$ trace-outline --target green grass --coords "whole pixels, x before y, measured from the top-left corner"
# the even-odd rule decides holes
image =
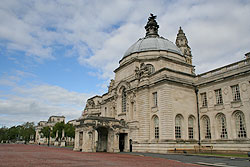
[[[215,153],[199,153],[195,155],[203,155],[214,156],[229,157],[235,157],[246,158],[249,156],[246,154],[224,154],[220,153],[222,154],[217,153],[219,154]]]
[[[73,146],[65,146],[63,147],[69,148],[73,148]]]

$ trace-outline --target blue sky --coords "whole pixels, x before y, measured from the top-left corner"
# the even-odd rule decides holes
[[[213,0],[209,1],[201,0],[157,0],[153,1],[147,0],[134,1],[130,0],[105,0],[101,1],[89,0],[76,0],[72,1],[64,0],[2,0],[0,8],[0,126],[11,126],[30,121],[37,122],[41,120],[47,120],[50,115],[64,115],[67,121],[73,119],[79,118],[85,106],[86,99],[94,95],[105,93],[109,80],[114,77],[113,70],[118,67],[118,63],[127,49],[140,38],[145,36],[144,27],[150,12],[156,14],[159,27],[159,34],[175,43],[176,34],[181,25],[189,41],[193,56],[193,63],[196,67],[197,74],[237,61],[244,59],[244,54],[250,51],[250,24],[249,20],[250,12],[250,2],[246,0]]]

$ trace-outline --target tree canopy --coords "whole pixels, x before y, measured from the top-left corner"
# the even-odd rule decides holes
[[[34,122],[27,122],[21,125],[16,126],[12,126],[11,128],[4,127],[0,128],[0,141],[14,141],[12,142],[19,141],[24,141],[28,142],[29,141],[34,140],[35,132]]]
[[[58,124],[57,122],[53,128],[52,135],[52,137],[56,137],[56,133],[58,133],[58,139],[61,139],[62,137],[62,133],[64,129],[64,137],[70,137],[74,138],[75,133],[75,129],[73,125],[71,124],[66,124],[63,122],[58,122]]]
[[[42,133],[44,137],[49,138],[50,136],[51,130],[49,126],[46,126],[42,128],[40,132]]]

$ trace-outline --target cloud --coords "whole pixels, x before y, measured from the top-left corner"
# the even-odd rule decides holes
[[[91,95],[89,94],[76,92],[67,90],[61,87],[55,85],[51,85],[43,83],[27,83],[21,86],[20,86],[19,82],[21,82],[24,77],[36,77],[32,73],[28,73],[23,71],[15,71],[10,77],[6,77],[3,79],[12,83],[12,84],[4,86],[9,86],[10,92],[2,91],[0,97],[0,126],[9,126],[21,124],[28,121],[33,122],[31,121],[37,122],[41,120],[46,120],[52,115],[61,115],[65,116],[67,121],[72,119],[76,119],[80,117],[82,111],[86,101]]]
[[[92,66],[98,68],[98,66],[101,70],[103,75],[101,76],[104,78],[112,78],[113,76],[113,70],[118,67],[118,63],[119,61],[122,57],[126,50],[134,41],[133,41],[135,36],[140,37],[139,35],[143,33],[138,25],[132,24],[127,24],[123,26],[122,26],[118,29],[112,33],[110,37],[104,41],[103,47],[95,52],[93,56],[89,57],[90,58],[83,59],[83,62],[86,62]],[[139,33],[131,33],[136,29],[137,29]]]
[[[193,55],[193,62],[196,67],[197,74],[238,61],[244,58],[244,53],[249,52],[250,38],[249,34],[250,34],[248,17],[250,14],[250,3],[243,1],[176,1],[166,5],[166,9],[164,12],[162,7],[159,7],[156,13],[158,16],[157,20],[160,26],[159,33],[163,36],[174,42],[180,25],[182,26],[191,46]],[[86,63],[100,70],[103,78],[112,78],[114,75],[113,70],[118,67],[118,62],[129,47],[140,38],[144,36],[144,26],[146,22],[147,13],[144,13],[140,8],[136,11],[132,11],[119,27],[111,32],[108,38],[103,41],[102,47],[94,51],[92,56],[82,58],[80,62],[83,64]],[[162,2],[159,1],[153,4],[150,4],[152,9]],[[134,6],[139,6],[141,3],[135,3]],[[148,7],[146,2],[144,6]]]
[[[250,38],[249,34],[250,30],[249,29],[250,23],[247,21],[250,14],[250,4],[245,1],[190,1],[179,1],[173,6],[179,6],[171,9],[163,16],[162,20],[167,20],[163,25],[164,29],[168,30],[168,34],[170,34],[169,39],[173,41],[175,40],[177,29],[181,25],[189,40],[189,45],[191,46],[193,55],[193,63],[196,67],[196,71],[199,73],[219,67],[243,59],[245,53],[249,51]]]
[[[8,42],[4,43],[9,50],[17,50],[25,52],[27,56],[29,56],[39,61],[46,59],[56,59],[55,47],[59,44],[65,47],[70,46],[74,46],[64,52],[65,56],[74,55],[80,64],[91,66],[98,69],[103,78],[110,78],[114,76],[112,71],[118,66],[118,62],[122,57],[128,47],[138,40],[139,38],[144,36],[144,26],[147,20],[148,14],[152,12],[158,15],[158,20],[160,27],[160,34],[174,42],[177,32],[179,26],[182,26],[187,35],[193,52],[194,62],[197,67],[197,72],[203,72],[213,67],[214,68],[240,59],[243,53],[247,51],[250,42],[249,31],[250,22],[247,20],[250,13],[250,3],[247,1],[198,1],[194,0],[190,1],[165,1],[161,0],[155,1],[110,1],[69,1],[65,0],[61,1],[25,1],[25,3],[18,1],[10,1],[5,0],[0,11],[0,38]],[[207,64],[213,64],[210,66],[204,67]],[[214,62],[215,56],[218,62]],[[221,61],[226,57],[227,61]],[[103,65],[102,62],[108,62]]]
[[[93,71],[88,72],[89,75],[101,78],[105,82],[99,84],[102,89],[104,83],[108,83],[109,79],[114,77],[113,70],[118,67],[118,63],[128,48],[140,38],[145,36],[144,27],[150,12],[156,14],[158,23],[160,27],[159,32],[160,35],[174,42],[179,27],[181,25],[189,41],[193,56],[193,63],[196,67],[197,73],[201,73],[214,68],[240,60],[244,58],[244,53],[249,52],[250,40],[250,24],[249,20],[250,12],[250,5],[249,1],[223,0],[219,1],[213,0],[209,1],[201,0],[202,1],[192,0],[188,1],[182,0],[170,1],[160,0],[152,1],[148,0],[142,1],[134,1],[130,0],[118,1],[99,1],[95,0],[91,1],[84,1],[80,0],[70,1],[66,0],[54,1],[46,0],[42,1],[38,1],[29,0],[25,1],[13,0],[2,0],[0,10],[0,45],[3,50],[7,50],[7,54],[2,56],[7,56],[15,62],[15,56],[21,56],[25,59],[31,59],[38,62],[49,61],[55,61],[64,57],[75,59],[83,66],[87,66],[92,67]],[[4,95],[0,94],[1,102],[1,119],[7,122],[7,118],[2,114],[7,113],[13,113],[9,118],[16,120],[14,114],[19,114],[34,120],[36,111],[39,118],[47,119],[49,113],[74,115],[68,114],[74,111],[77,113],[82,107],[84,101],[88,95],[70,91],[58,86],[44,83],[28,84],[24,83],[20,84],[23,77],[38,77],[33,74],[22,71],[16,71],[14,75],[4,74],[0,77],[0,85],[11,88],[12,92]],[[21,54],[12,55],[10,54],[16,51]],[[75,114],[75,119],[79,114]]]
[[[1,114],[0,120],[1,124],[10,125],[14,123],[16,124],[20,124],[27,121],[33,121],[37,122],[41,120],[47,120],[49,116],[54,115],[64,115],[68,120],[73,119],[80,117],[82,109],[85,104],[85,102],[90,95],[82,93],[73,92],[57,86],[49,85],[35,85],[27,87],[16,87],[13,91],[14,95],[9,95],[4,98],[0,96],[0,116]],[[20,118],[18,121],[14,120],[8,122],[4,119],[8,118],[12,118],[14,117]]]

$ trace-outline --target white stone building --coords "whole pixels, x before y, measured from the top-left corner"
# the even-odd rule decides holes
[[[151,15],[145,27],[146,31],[146,36],[140,39],[129,48],[119,63],[119,67],[114,70],[115,74],[115,79],[110,82],[109,88],[107,93],[100,96],[96,96],[87,100],[86,107],[76,127],[74,150],[78,150],[88,152],[103,151],[114,152],[124,151],[147,152],[155,152],[166,153],[171,151],[180,150],[210,149],[223,151],[250,151],[250,56],[246,53],[246,59],[202,74],[196,75],[192,63],[192,56],[188,41],[182,29],[180,27],[175,44],[168,40],[158,35],[158,30],[159,26],[155,20],[156,16]]]
[[[36,127],[35,128],[36,134],[35,143],[38,144],[48,144],[48,140],[46,137],[45,138],[41,132],[40,132],[42,128],[48,126],[52,128],[56,123],[61,122],[65,122],[65,117],[63,116],[50,116],[48,120],[49,121],[40,121]],[[55,140],[55,138],[50,137],[50,144],[54,144]]]

